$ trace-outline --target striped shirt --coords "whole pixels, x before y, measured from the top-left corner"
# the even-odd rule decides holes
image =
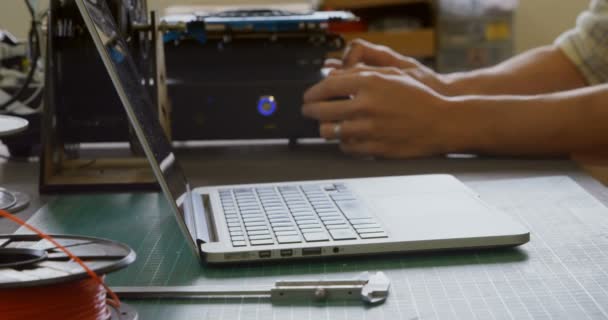
[[[589,84],[593,85],[608,82],[608,0],[593,0],[589,9],[581,14],[578,18],[576,27],[560,36],[556,41],[556,43],[566,55],[578,68],[587,80]]]

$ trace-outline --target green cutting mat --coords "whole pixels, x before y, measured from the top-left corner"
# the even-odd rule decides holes
[[[272,306],[264,300],[205,300],[128,302],[139,310],[140,319],[408,319],[416,318],[469,319],[607,318],[605,306],[608,306],[608,275],[604,270],[608,265],[608,210],[568,177],[547,178],[477,183],[472,186],[492,204],[513,215],[532,230],[532,241],[521,249],[474,252],[392,256],[382,257],[215,267],[203,267],[193,256],[175,222],[163,197],[155,193],[70,196],[62,197],[40,210],[29,222],[50,233],[75,234],[108,238],[128,244],[137,252],[137,261],[127,268],[108,277],[109,285],[203,285],[211,289],[219,287],[245,289],[249,286],[270,285],[278,279],[312,279],[353,277],[363,271],[384,270],[391,280],[391,292],[387,303],[379,307],[367,308],[358,303],[333,302],[327,305]]]

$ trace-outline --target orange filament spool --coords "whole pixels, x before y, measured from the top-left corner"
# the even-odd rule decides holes
[[[35,234],[0,235],[0,318],[4,320],[54,319],[69,320],[137,320],[137,312],[126,304],[120,302],[117,297],[107,286],[103,280],[105,274],[125,267],[135,260],[135,253],[128,246],[109,240],[89,237],[56,235],[47,235],[7,212],[0,210],[0,215],[34,232]]]

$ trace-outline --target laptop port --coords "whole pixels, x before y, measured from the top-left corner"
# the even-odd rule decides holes
[[[280,250],[280,255],[283,257],[288,257],[293,255],[293,250],[291,249],[284,249]]]
[[[303,256],[314,255],[321,255],[322,251],[322,249],[320,248],[303,248],[302,250],[302,254]]]
[[[269,250],[265,250],[267,251],[259,251],[259,257],[262,258],[270,258],[271,256],[271,251]]]

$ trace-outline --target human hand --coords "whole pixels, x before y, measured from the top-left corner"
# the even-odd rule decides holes
[[[451,129],[455,126],[445,118],[446,100],[442,96],[423,84],[404,74],[402,70],[388,67],[381,68],[359,67],[358,70],[335,71],[328,77],[308,90],[304,96],[303,115],[321,121],[320,135],[327,139],[339,139],[341,148],[345,153],[391,158],[404,158],[425,156],[444,153],[450,149]],[[350,97],[350,99],[327,101],[337,97]]]
[[[328,59],[326,62],[325,67],[347,69],[355,66],[358,64],[364,64],[377,67],[385,67],[408,68],[416,67],[417,63],[398,53],[386,46],[374,44],[370,42],[360,39],[355,39],[349,43],[341,60],[337,59]]]
[[[402,70],[401,74],[406,74],[438,92],[443,93],[447,91],[447,82],[445,78],[432,70],[413,58],[401,55],[388,47],[371,43],[361,39],[356,39],[351,42],[345,51],[342,60],[336,59],[328,59],[325,63],[325,68],[341,70],[356,69],[355,72],[359,72],[368,67],[392,68],[392,73],[395,73],[397,69]]]

